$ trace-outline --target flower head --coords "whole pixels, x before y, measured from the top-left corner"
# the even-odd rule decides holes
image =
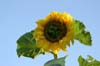
[[[48,52],[52,52],[56,54],[58,54],[59,50],[61,49],[65,51],[66,51],[66,45],[68,45],[73,38],[73,17],[67,13],[53,12],[51,12],[47,17],[41,20],[38,20],[37,23],[37,27],[34,32],[33,36],[35,37],[37,44],[37,45],[39,48],[43,48],[43,50]]]

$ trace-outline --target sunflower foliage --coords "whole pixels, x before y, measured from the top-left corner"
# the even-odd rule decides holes
[[[90,46],[92,45],[91,35],[89,31],[87,31],[85,26],[81,21],[77,20],[75,20],[74,25],[74,31],[75,29],[74,34],[74,39],[79,41],[80,42],[85,45]]]
[[[89,58],[85,59],[81,56],[80,55],[78,59],[79,65],[80,66],[100,66],[100,61],[97,60],[92,57],[93,56],[88,55],[88,57]]]
[[[43,49],[37,48],[36,42],[32,35],[32,33],[35,31],[30,31],[32,32],[28,32],[21,36],[17,41],[17,53],[18,57],[23,56],[33,58],[40,54],[44,54],[45,53],[41,50]]]
[[[65,66],[65,60],[67,56],[63,56],[65,57],[62,57],[58,59],[55,60],[55,59],[50,60],[43,65],[46,66]]]

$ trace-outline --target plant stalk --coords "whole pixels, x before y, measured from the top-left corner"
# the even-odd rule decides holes
[[[57,54],[56,54],[52,52],[51,52],[53,55],[55,60],[58,58]]]

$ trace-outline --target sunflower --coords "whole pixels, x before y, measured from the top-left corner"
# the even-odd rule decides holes
[[[38,47],[43,49],[44,51],[49,52],[53,52],[54,54],[58,54],[59,50],[61,50],[61,49],[65,51],[66,51],[66,47],[70,42],[73,38],[73,24],[74,20],[73,22],[73,17],[67,13],[63,12],[65,13],[55,12],[51,12],[47,17],[41,20],[38,20],[37,23],[37,27],[34,32],[33,35],[36,40],[37,45]]]

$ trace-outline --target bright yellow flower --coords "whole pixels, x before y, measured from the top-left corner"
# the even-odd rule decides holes
[[[38,47],[43,49],[44,51],[48,52],[52,52],[56,54],[58,54],[59,50],[61,49],[65,51],[66,51],[66,46],[71,42],[69,41],[73,39],[73,24],[74,20],[73,22],[73,17],[67,13],[53,12],[51,12],[47,17],[41,20],[38,20],[37,23],[37,27],[34,32],[33,36],[35,37],[37,44]]]

